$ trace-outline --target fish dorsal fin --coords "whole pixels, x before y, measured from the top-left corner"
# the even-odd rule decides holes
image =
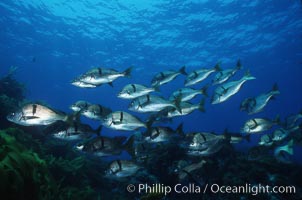
[[[198,73],[195,71],[193,72],[194,76],[193,78],[197,78],[198,77]]]
[[[242,67],[240,59],[239,58],[236,65],[236,69],[240,70]]]
[[[185,70],[186,67],[184,66],[180,68],[179,71],[181,74],[186,75],[187,75],[187,72]]]
[[[160,75],[163,79],[165,76],[163,72],[160,72]]]
[[[276,82],[273,86],[272,90],[275,91],[279,90],[278,89],[278,86]]]
[[[214,66],[214,70],[217,71],[221,71],[222,70],[220,66],[221,62],[220,61]]]

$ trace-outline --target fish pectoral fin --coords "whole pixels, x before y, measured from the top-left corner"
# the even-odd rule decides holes
[[[113,126],[114,125],[117,125],[121,124],[121,121],[112,121]]]
[[[108,86],[109,84],[112,88],[113,87],[113,83],[112,82],[108,82]]]

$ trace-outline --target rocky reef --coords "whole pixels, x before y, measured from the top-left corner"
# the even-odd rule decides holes
[[[7,114],[11,112],[17,108],[24,100],[25,98],[25,86],[19,82],[14,78],[14,75],[17,69],[16,67],[11,67],[8,74],[1,78],[0,79],[0,128],[5,128],[9,126],[9,122],[6,119]]]

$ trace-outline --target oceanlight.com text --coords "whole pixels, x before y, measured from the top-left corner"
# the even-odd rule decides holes
[[[127,187],[127,191],[132,193],[137,192],[138,194],[161,193],[167,195],[171,193],[186,194],[203,194],[207,193],[218,194],[218,193],[225,194],[248,194],[255,195],[268,193],[267,194],[273,193],[271,194],[295,194],[296,190],[295,186],[274,186],[258,184],[256,185],[249,184],[232,186],[228,185],[210,184],[206,184],[202,187],[192,183],[186,185],[178,184],[171,186],[158,183],[154,184],[150,184],[144,183],[146,184],[140,184],[136,185],[130,184]]]
[[[236,194],[248,194],[255,195],[268,193],[277,194],[294,194],[296,193],[296,189],[295,186],[274,186],[258,184],[256,185],[247,184],[240,186],[229,186],[214,184],[212,184],[209,189],[211,193],[217,193]],[[207,185],[205,186],[210,186],[208,185]]]

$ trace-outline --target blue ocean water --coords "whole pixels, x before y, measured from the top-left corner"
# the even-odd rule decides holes
[[[132,0],[101,1],[97,0],[66,1],[58,0],[28,0],[24,1],[4,0],[0,2],[1,23],[0,38],[0,53],[1,63],[0,74],[6,74],[11,66],[17,66],[16,79],[26,85],[26,98],[32,101],[42,101],[54,108],[70,113],[69,106],[77,100],[83,100],[104,105],[114,110],[128,111],[129,100],[116,98],[117,93],[128,83],[137,83],[149,85],[153,76],[159,72],[171,69],[175,70],[185,65],[188,72],[202,68],[211,68],[219,61],[223,69],[233,68],[239,58],[244,67],[231,80],[239,80],[248,69],[256,79],[246,83],[238,93],[225,102],[211,106],[210,98],[206,98],[205,113],[196,111],[189,115],[177,118],[169,125],[174,128],[183,121],[185,132],[202,131],[221,133],[227,128],[230,132],[239,132],[245,121],[252,117],[239,109],[240,104],[245,98],[256,96],[270,90],[275,82],[279,86],[280,94],[266,106],[264,110],[253,117],[266,117],[272,119],[279,115],[283,121],[286,116],[299,112],[302,108],[302,3],[297,0],[290,1],[258,0],[250,1],[228,0],[202,0],[184,1],[170,0],[166,1]],[[106,85],[91,89],[79,88],[70,84],[71,80],[95,66],[112,68],[121,71],[133,65],[132,78],[121,78],[113,82],[114,87]],[[185,76],[179,76],[173,81],[160,87],[160,94],[166,98],[175,90],[184,86]],[[250,143],[244,142],[235,147],[244,150],[258,143],[259,135],[255,135]],[[129,135],[130,133],[104,129],[103,135]],[[296,160],[302,159],[300,147],[295,147]],[[200,88],[211,81],[213,75],[205,81],[193,87]],[[83,118],[83,121],[97,127],[100,123]],[[210,87],[208,94],[212,95],[215,87]],[[146,115],[133,113],[143,119]],[[199,102],[202,97],[198,97],[194,102]]]

